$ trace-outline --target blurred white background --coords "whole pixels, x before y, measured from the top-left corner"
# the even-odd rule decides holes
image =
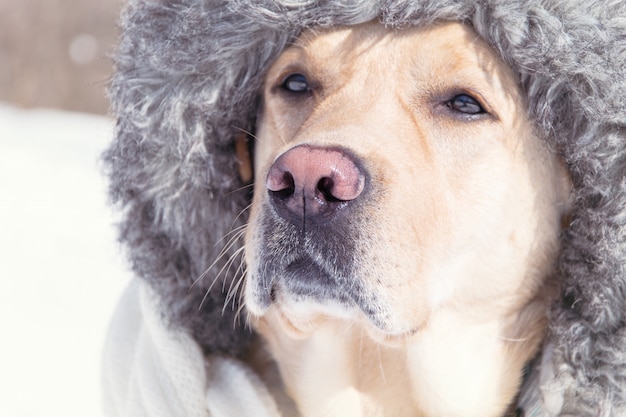
[[[106,204],[105,181],[98,168],[98,157],[111,135],[111,122],[106,118],[46,110],[21,110],[0,106],[0,325],[2,332],[0,346],[0,417],[64,417],[101,415],[100,390],[100,358],[108,321],[128,276],[116,237],[113,212]]]
[[[115,39],[115,23],[120,5],[119,0],[0,0],[0,330],[0,417],[101,417],[100,388],[100,358],[108,323],[117,299],[130,276],[117,243],[113,210],[107,206],[106,186],[98,159],[112,136],[112,121],[106,117],[107,102],[104,91],[110,72],[110,55]]]

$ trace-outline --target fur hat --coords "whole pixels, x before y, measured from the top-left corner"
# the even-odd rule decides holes
[[[112,200],[123,210],[121,235],[136,274],[148,281],[161,297],[164,317],[171,325],[186,328],[206,351],[237,355],[245,349],[253,334],[237,316],[244,273],[241,231],[246,222],[251,190],[237,175],[234,139],[241,131],[254,132],[259,91],[265,71],[280,52],[306,28],[356,24],[376,19],[393,28],[452,20],[467,22],[499,53],[517,77],[538,132],[567,163],[574,186],[571,222],[563,234],[558,269],[561,298],[552,305],[546,346],[551,346],[551,368],[565,397],[561,415],[591,416],[626,415],[626,3],[622,0],[482,0],[461,2],[454,0],[387,0],[354,2],[346,0],[132,0],[123,13],[121,41],[115,56],[116,69],[110,88],[113,113],[117,119],[116,139],[105,154]]]

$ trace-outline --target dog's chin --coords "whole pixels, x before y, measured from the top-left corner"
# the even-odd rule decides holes
[[[419,332],[419,328],[412,328],[408,330],[390,331],[379,327],[374,323],[357,306],[346,306],[331,302],[322,302],[304,299],[293,300],[288,297],[283,296],[266,308],[258,308],[249,309],[252,321],[257,323],[261,320],[265,322],[266,331],[279,332],[290,338],[298,340],[306,339],[328,326],[349,328],[351,332],[368,337],[377,344],[392,347],[399,347],[409,342],[411,338]]]
[[[312,301],[299,301],[297,302],[277,302],[272,305],[266,316],[268,320],[274,320],[273,326],[279,331],[284,331],[287,336],[296,339],[304,339],[309,337],[321,328],[331,323],[342,321],[352,322],[358,318],[358,311],[348,309],[332,304],[322,304]]]

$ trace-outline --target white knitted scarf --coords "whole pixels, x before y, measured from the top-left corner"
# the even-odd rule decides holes
[[[280,417],[276,403],[263,383],[243,362],[222,356],[205,356],[195,341],[186,333],[168,328],[164,325],[155,295],[144,282],[134,281],[125,292],[120,301],[113,318],[104,352],[103,379],[105,413],[109,417],[232,417],[237,416]]]
[[[185,332],[168,328],[163,321],[156,296],[145,283],[137,280],[131,283],[120,300],[112,321],[104,353],[103,381],[106,416],[114,417],[280,417],[281,415],[276,402],[260,378],[244,363],[236,359],[217,355],[205,356],[196,342]],[[520,405],[524,410],[525,417],[539,417],[556,416],[561,407],[562,393],[551,391],[546,381],[554,380],[554,375],[546,375],[542,372],[535,372],[526,382],[527,386],[520,400]],[[552,366],[540,366],[550,370]]]

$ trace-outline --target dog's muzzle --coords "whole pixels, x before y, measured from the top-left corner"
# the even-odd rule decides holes
[[[364,284],[358,276],[359,246],[366,221],[363,208],[371,195],[369,174],[358,156],[341,147],[319,147],[301,145],[290,149],[277,158],[268,171],[266,182],[266,194],[258,219],[260,229],[256,235],[256,264],[250,272],[251,293],[257,311],[268,308],[271,303],[289,300],[294,303],[304,299],[318,302],[339,304],[348,309],[358,308],[362,311],[372,304],[371,296],[365,301]],[[370,321],[380,322],[375,313],[369,312]]]

